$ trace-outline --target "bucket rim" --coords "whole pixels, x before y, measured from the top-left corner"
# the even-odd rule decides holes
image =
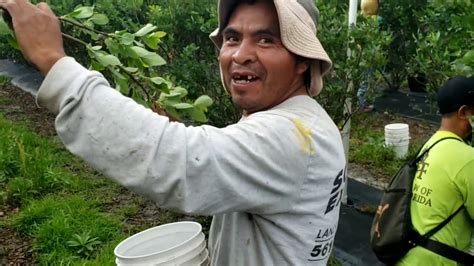
[[[114,255],[118,258],[122,260],[137,260],[135,259],[145,260],[148,258],[155,256],[160,253],[164,253],[177,248],[186,244],[194,240],[202,234],[202,225],[196,222],[190,221],[182,221],[180,222],[176,222],[164,224],[150,228],[140,232],[128,237],[120,242],[114,249]],[[193,225],[197,226],[197,231],[190,237],[185,241],[178,244],[172,247],[156,252],[141,256],[129,256],[118,254],[118,250],[124,246],[127,242],[144,235],[152,231],[162,229],[166,227],[170,227],[182,225],[186,224]]]
[[[403,123],[393,123],[385,125],[385,130],[394,131],[402,131],[409,130],[409,124]]]

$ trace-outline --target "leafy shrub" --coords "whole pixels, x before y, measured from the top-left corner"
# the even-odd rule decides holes
[[[163,0],[149,6],[148,20],[169,34],[163,41],[163,48],[166,52],[169,64],[164,67],[170,76],[188,89],[191,98],[204,94],[209,95],[215,103],[209,110],[209,123],[221,127],[236,121],[240,116],[238,111],[233,106],[229,96],[221,86],[217,56],[217,50],[210,40],[209,35],[217,26],[216,2],[209,0],[198,1],[186,0]]]
[[[372,82],[376,84],[380,83],[382,69],[386,64],[386,49],[391,40],[390,36],[387,32],[379,30],[378,23],[376,19],[359,16],[357,24],[349,30],[347,23],[347,7],[343,5],[339,6],[333,6],[319,3],[318,7],[321,13],[320,26],[318,30],[318,36],[334,64],[333,68],[329,74],[325,79],[324,89],[321,94],[317,99],[325,108],[336,123],[341,126],[347,117],[343,114],[348,99],[352,102],[356,102],[357,90],[365,78],[365,74],[371,69],[376,70]],[[381,92],[372,87],[368,94],[368,98],[373,97]],[[347,52],[350,48],[351,52],[349,56]]]
[[[415,54],[417,46],[413,37],[417,32],[420,26],[420,21],[424,14],[428,0],[420,0],[416,1],[408,0],[400,0],[398,1],[381,1],[380,15],[383,18],[382,29],[389,31],[393,37],[393,39],[388,50],[388,61],[385,69],[387,85],[390,89],[395,90],[399,89],[406,80],[408,75],[407,70],[407,64]]]
[[[369,67],[377,69],[376,84],[383,78],[392,89],[400,88],[408,75],[426,74],[430,89],[435,88],[448,77],[456,73],[472,73],[474,52],[468,47],[472,38],[472,0],[428,1],[382,1],[381,12],[383,19],[382,30],[375,34],[377,26],[361,16],[357,25],[349,34],[347,27],[347,1],[332,0],[317,2],[321,15],[319,36],[335,64],[334,69],[325,81],[326,88],[318,100],[324,105],[336,122],[345,121],[340,107],[346,103],[345,98],[355,99],[355,92],[359,86],[365,72]],[[110,1],[49,0],[48,2],[58,14],[65,14],[80,5],[95,5],[96,10],[107,14],[110,22],[102,27],[106,32],[124,28],[134,32],[149,22],[158,25],[159,29],[168,33],[157,48],[169,63],[158,70],[161,74],[186,87],[190,98],[195,98],[202,94],[209,94],[216,104],[209,111],[209,123],[220,127],[238,120],[239,113],[232,105],[229,97],[221,86],[218,71],[216,50],[208,38],[209,33],[217,26],[216,3],[211,0],[196,1],[190,0],[136,0],[130,1],[124,0]],[[69,52],[85,64],[87,57],[87,51],[66,41]],[[7,56],[13,49],[1,49],[0,56]],[[354,52],[348,59],[346,52],[349,48]],[[445,32],[437,32],[446,25],[450,25]],[[75,31],[67,26],[65,31]]]
[[[416,50],[408,65],[408,70],[411,75],[422,72],[426,77],[428,91],[433,98],[439,87],[449,78],[456,75],[472,75],[474,64],[474,50],[471,45],[474,40],[474,16],[471,11],[474,6],[470,0],[453,0],[449,1],[430,1],[425,10],[423,15],[420,19],[419,30],[414,36],[414,40],[416,44]]]

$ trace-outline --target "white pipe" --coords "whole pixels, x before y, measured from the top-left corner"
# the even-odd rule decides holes
[[[348,22],[349,26],[354,25],[356,24],[357,18],[358,4],[358,0],[349,0],[349,7]]]
[[[349,152],[349,146],[351,123],[350,118],[345,125],[341,133],[346,159],[347,166],[348,164]],[[349,30],[353,26],[355,26],[357,21],[358,0],[349,0],[348,22]],[[350,115],[352,111],[352,104],[351,99],[352,98],[348,97],[345,102],[344,115]],[[342,203],[347,205],[348,201],[348,197],[347,186],[348,182],[346,182],[345,187],[343,191]],[[351,80],[347,88],[349,92],[353,90],[353,84]],[[347,52],[349,58],[351,54],[350,49],[349,48]],[[346,176],[348,179],[348,165],[346,169]]]

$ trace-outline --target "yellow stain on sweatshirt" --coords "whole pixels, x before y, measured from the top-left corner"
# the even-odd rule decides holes
[[[306,127],[304,123],[299,119],[293,119],[293,122],[296,128],[295,131],[301,150],[306,154],[308,154],[312,156],[315,154],[315,149],[314,145],[311,140],[312,132],[310,128]]]

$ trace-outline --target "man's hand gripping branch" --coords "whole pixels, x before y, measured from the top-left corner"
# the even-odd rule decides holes
[[[0,0],[0,7],[8,12],[12,20],[12,25],[19,45],[25,59],[38,68],[38,70],[45,76],[54,64],[60,59],[66,55],[64,50],[59,19],[55,15],[46,3],[41,3],[34,5],[26,0]]]

